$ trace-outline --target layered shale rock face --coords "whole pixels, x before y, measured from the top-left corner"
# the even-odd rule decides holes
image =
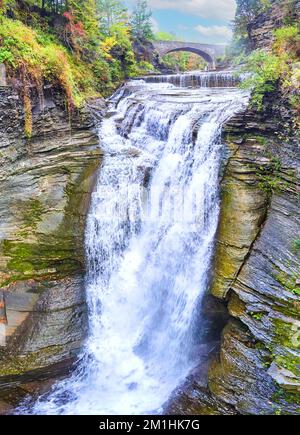
[[[230,405],[240,413],[248,414],[274,414],[287,413],[296,414],[300,412],[300,353],[300,315],[300,218],[299,205],[300,179],[299,175],[300,157],[298,140],[291,140],[288,144],[275,134],[277,123],[272,118],[258,119],[258,115],[250,112],[243,116],[235,118],[227,126],[225,134],[231,153],[222,184],[222,205],[215,262],[215,276],[211,292],[215,296],[226,301],[231,318],[223,332],[220,354],[210,366],[208,385],[213,397]]]
[[[273,0],[270,7],[266,8],[266,12],[262,13],[255,18],[249,27],[249,33],[253,49],[265,49],[271,48],[274,41],[274,30],[283,26],[290,24],[290,23],[299,21],[300,13],[300,0],[280,0],[282,1]]]
[[[83,281],[85,268],[84,259],[84,236],[85,220],[96,171],[101,161],[101,152],[98,146],[96,122],[91,113],[93,108],[83,110],[69,118],[62,99],[53,89],[46,90],[43,102],[36,98],[33,108],[33,134],[30,140],[24,138],[24,117],[22,101],[14,91],[4,86],[0,90],[0,240],[0,302],[1,333],[0,362],[0,388],[18,381],[20,375],[27,375],[31,379],[35,370],[43,369],[44,373],[52,366],[66,367],[78,352],[86,332],[86,312]],[[101,102],[96,102],[97,113],[105,109]]]
[[[266,96],[264,113],[259,114],[250,110],[228,123],[224,133],[230,155],[222,183],[222,204],[216,251],[214,277],[211,293],[227,303],[231,317],[223,332],[220,352],[210,366],[208,377],[208,388],[212,397],[233,407],[240,414],[300,414],[300,245],[300,175],[299,171],[300,163],[299,139],[292,125],[293,114],[285,96],[278,94]],[[253,49],[270,49],[274,41],[274,29],[298,21],[300,14],[300,1],[273,2],[269,9],[255,19],[249,29]]]

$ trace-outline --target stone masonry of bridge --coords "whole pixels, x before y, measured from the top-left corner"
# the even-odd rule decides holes
[[[169,53],[180,51],[186,51],[191,52],[197,54],[210,64],[212,69],[216,68],[215,67],[217,58],[225,54],[226,46],[225,44],[223,45],[205,44],[189,42],[169,41],[155,41],[152,43],[155,50],[159,55],[161,57]]]

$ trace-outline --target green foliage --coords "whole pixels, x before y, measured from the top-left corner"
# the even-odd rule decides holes
[[[178,38],[174,35],[166,32],[160,31],[154,35],[154,39],[160,41],[158,40],[165,41],[172,41],[177,39]]]
[[[297,254],[300,250],[300,239],[297,239],[293,242],[292,247],[292,251]]]
[[[44,82],[50,82],[62,88],[65,94],[67,105],[70,110],[81,105],[84,99],[84,95],[87,89],[81,88],[80,80],[76,81],[75,77],[80,75],[74,60],[67,50],[57,42],[53,42],[53,38],[41,37],[40,34],[17,20],[13,20],[2,16],[0,19],[0,39],[1,45],[0,58],[6,65],[9,78],[17,83],[22,83],[17,87],[24,101],[25,123],[25,135],[29,138],[32,132],[31,95],[31,86],[34,85],[42,97]]]
[[[299,27],[295,25],[294,26],[286,26],[275,30],[274,32],[275,40],[273,48],[276,53],[280,56],[286,56],[288,53],[289,61],[295,60],[299,59],[300,55],[300,36]]]
[[[243,53],[249,53],[253,49],[250,35],[251,25],[256,18],[262,13],[267,12],[276,2],[276,0],[236,0],[237,5],[236,16],[233,24],[234,32],[233,42],[229,50],[229,54],[231,57]],[[296,24],[294,18],[293,4],[296,3],[292,0],[282,2],[281,8],[284,15],[283,22],[287,24],[280,29],[275,30],[275,37],[277,41],[282,41],[292,38],[299,38],[299,29],[297,23]],[[298,52],[299,50],[299,39],[298,40]]]
[[[101,51],[104,57],[109,64],[111,71],[112,80],[119,84],[124,78],[134,76],[137,71],[137,66],[131,42],[130,40],[129,29],[124,23],[119,23],[110,27],[110,31],[111,35],[105,38],[101,43]]]
[[[82,105],[87,98],[99,95],[107,96],[125,79],[140,73],[134,54],[132,45],[128,14],[126,9],[119,0],[24,0],[20,3],[14,0],[0,1],[2,6],[0,10],[0,62],[6,64],[8,79],[12,84],[16,85],[24,101],[25,117],[25,132],[27,137],[31,137],[32,129],[31,100],[31,90],[34,86],[41,95],[46,81],[61,88],[64,92],[69,110]]]
[[[300,85],[300,37],[299,26],[296,24],[290,24],[274,30],[274,43],[269,51],[259,50],[252,51],[249,55],[249,48],[243,39],[249,37],[240,29],[244,26],[244,30],[248,28],[249,23],[262,11],[270,7],[270,2],[253,2],[250,9],[249,2],[241,0],[235,23],[235,41],[230,50],[230,55],[235,57],[235,63],[238,65],[243,65],[240,72],[247,72],[247,78],[242,82],[241,88],[252,90],[252,105],[261,112],[264,108],[265,96],[269,93],[271,93],[278,89],[285,95],[293,111],[293,127],[298,130],[300,123],[300,99],[299,95]],[[239,26],[243,21],[243,25]]]
[[[296,285],[297,277],[297,276],[292,277],[288,276],[285,272],[281,272],[276,276],[276,280],[288,291],[297,296],[300,296],[300,288]]]
[[[106,95],[111,89],[111,71],[107,62],[103,59],[99,58],[92,64],[92,72],[98,84],[98,88],[102,95]]]
[[[69,48],[82,56],[84,54],[89,54],[96,50],[98,45],[97,41],[100,35],[99,30],[99,25],[97,17],[97,12],[95,0],[84,0],[80,1],[76,0],[69,0],[66,3],[66,8],[63,12],[66,22],[65,28],[63,34],[64,44]]]
[[[146,61],[140,61],[137,66],[138,70],[138,75],[142,75],[146,73],[155,73],[156,71],[153,65]]]
[[[269,166],[262,166],[258,168],[257,173],[259,179],[259,183],[258,185],[260,189],[270,195],[275,192],[279,193],[283,191],[288,187],[287,182],[283,179],[281,174],[282,164],[278,157],[272,157]]]
[[[289,25],[291,26],[285,26],[274,31],[275,40],[271,52],[260,50],[253,51],[250,55],[238,57],[238,62],[243,63],[242,72],[246,72],[249,74],[242,84],[242,88],[248,89],[252,89],[252,104],[259,110],[263,110],[265,95],[279,88],[287,95],[291,105],[295,112],[294,121],[295,128],[298,128],[300,116],[299,105],[300,75],[299,59],[300,55],[300,35],[298,26]]]
[[[29,28],[22,23],[18,21],[2,17],[0,23],[1,57],[7,66],[8,70],[10,76],[20,76],[22,80],[23,90],[32,83],[40,90],[42,89],[43,81],[46,80],[55,82],[63,88],[66,94],[69,106],[79,106],[81,101],[79,93],[74,81],[74,73],[75,67],[70,56],[64,48],[58,44],[53,42],[46,38],[44,39],[39,38],[37,32]]]
[[[8,8],[10,8],[14,6],[15,5],[15,1],[13,0],[0,0],[0,15],[6,12]]]
[[[271,3],[269,0],[236,0],[237,5],[236,16],[234,23],[234,41],[232,49],[235,54],[244,50],[247,52],[251,49],[250,45],[249,30],[249,26],[256,16],[260,13],[266,11],[270,7]]]
[[[250,139],[254,140],[261,145],[265,147],[266,147],[268,142],[266,137],[264,136],[249,134],[250,135],[245,135],[244,139]]]
[[[290,40],[299,39],[299,31],[297,26],[295,25],[289,25],[291,26],[286,26],[276,29],[274,32],[276,40],[279,44],[285,43],[285,42]]]
[[[300,36],[299,27],[296,25],[289,25],[276,30],[274,31],[275,39],[273,50],[277,55],[277,56],[284,61],[287,67],[282,78],[282,90],[287,96],[294,113],[293,125],[296,130],[299,130],[300,124],[300,61]]]
[[[264,313],[257,313],[251,312],[250,314],[252,318],[254,318],[256,320],[261,321],[264,315]]]
[[[261,9],[261,0],[236,0],[237,6],[235,24],[234,22],[235,27],[235,31],[240,34],[247,33],[247,27],[260,11]]]
[[[151,20],[152,14],[148,7],[148,0],[137,0],[130,22],[131,26],[131,33],[133,38],[139,41],[145,41],[152,40],[154,37]]]
[[[12,64],[13,62],[13,56],[10,50],[8,50],[4,47],[0,47],[0,63],[2,63],[7,62]]]
[[[128,20],[128,14],[127,10],[123,4],[123,3],[118,0],[96,0],[97,13],[98,13],[100,25],[100,31],[104,33],[106,36],[111,35],[112,27],[118,24],[127,24]]]
[[[163,59],[164,65],[172,70],[184,72],[184,71],[203,70],[205,69],[206,63],[201,57],[195,54],[187,52],[175,52],[164,56]]]
[[[262,50],[256,50],[244,59],[245,61],[242,70],[250,75],[242,82],[241,87],[244,89],[252,89],[252,103],[258,110],[262,110],[265,95],[275,90],[280,79],[286,71],[287,67],[283,59],[276,55]]]

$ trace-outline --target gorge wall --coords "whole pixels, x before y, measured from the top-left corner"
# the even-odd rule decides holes
[[[274,30],[279,28],[292,22],[296,22],[299,20],[300,12],[300,1],[296,0],[285,0],[281,1],[273,0],[270,7],[266,9],[266,11],[258,15],[251,23],[248,29],[252,48],[255,49],[259,48],[262,49],[270,49],[274,41]]]
[[[213,396],[231,406],[241,414],[300,414],[300,299],[300,215],[299,210],[300,172],[299,129],[294,121],[295,113],[290,108],[286,93],[279,90],[266,97],[264,111],[259,113],[250,109],[242,116],[236,117],[225,127],[224,138],[231,152],[222,183],[222,207],[218,235],[214,277],[211,293],[218,298],[226,300],[231,319],[223,331],[220,355],[210,366],[208,385]],[[253,49],[269,49],[274,41],[274,30],[290,22],[300,22],[300,2],[296,1],[275,2],[268,11],[259,15],[248,28]],[[291,66],[295,70],[300,66],[296,64]]]
[[[64,102],[58,91],[53,88],[46,89],[43,101],[33,98],[33,135],[29,141],[24,137],[24,123],[23,102],[12,88],[3,86],[0,90],[0,159],[1,165],[0,184],[1,188],[0,205],[0,304],[1,338],[3,343],[5,334],[6,346],[0,347],[0,404],[6,402],[4,408],[13,404],[16,394],[11,395],[12,387],[19,388],[20,384],[37,378],[41,374],[43,378],[66,371],[76,356],[86,332],[86,313],[84,289],[84,235],[85,219],[97,169],[101,161],[101,152],[98,146],[97,121],[93,114],[95,108],[100,117],[105,105],[102,101],[96,101],[87,108],[69,117],[66,112]]]
[[[208,386],[213,395],[234,407],[238,412],[248,414],[299,413],[299,393],[300,389],[299,372],[300,321],[299,317],[300,261],[299,241],[300,227],[299,200],[300,185],[299,170],[300,158],[298,140],[287,142],[274,134],[278,125],[275,120],[257,119],[257,115],[248,113],[243,117],[234,119],[227,127],[227,139],[231,153],[222,184],[222,207],[217,244],[214,280],[211,291],[213,295],[227,301],[231,319],[223,332],[220,356],[210,366]]]
[[[299,206],[300,176],[299,171],[300,163],[299,142],[297,137],[284,138],[277,130],[281,120],[272,112],[260,114],[249,109],[246,113],[236,116],[224,128],[223,139],[227,147],[228,155],[222,177],[221,188],[221,210],[210,293],[227,307],[229,319],[220,311],[216,318],[222,315],[226,325],[222,333],[220,348],[214,355],[208,355],[204,364],[209,364],[206,370],[199,366],[183,387],[179,389],[167,409],[170,414],[204,415],[211,414],[225,415],[247,414],[258,415],[300,414],[300,383],[299,379],[300,353],[300,320],[299,316],[300,270],[300,219]]]

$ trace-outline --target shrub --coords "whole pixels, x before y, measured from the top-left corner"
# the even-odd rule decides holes
[[[279,55],[284,55],[285,57],[288,52],[290,61],[294,60],[299,59],[300,53],[300,35],[299,30],[297,26],[285,26],[274,31],[275,40],[274,45],[274,51]]]
[[[262,110],[264,98],[266,94],[275,90],[278,83],[283,74],[287,70],[287,66],[283,58],[262,50],[257,50],[245,59],[245,63],[241,71],[243,72],[249,73],[249,76],[242,82],[241,87],[245,89],[252,89],[252,103],[258,110]]]
[[[61,88],[66,99],[66,105],[71,112],[74,107],[80,107],[87,98],[101,95],[106,96],[114,90],[124,79],[138,74],[139,70],[135,58],[130,37],[130,29],[126,20],[122,19],[111,24],[109,32],[105,33],[99,26],[99,17],[95,0],[56,2],[54,10],[50,2],[37,3],[32,0],[25,0],[19,4],[14,0],[0,0],[0,62],[6,65],[8,79],[18,90],[24,101],[25,117],[25,131],[28,138],[31,134],[32,127],[31,104],[31,89],[36,88],[42,101],[43,88],[46,82],[56,85]]]
[[[1,46],[0,56],[7,66],[10,74],[12,76],[23,71],[29,80],[38,85],[50,78],[57,81],[63,88],[68,96],[73,100],[74,89],[72,79],[72,73],[67,51],[56,43],[47,41],[42,41],[36,32],[18,21],[8,19],[2,17],[0,23],[0,36]]]
[[[292,250],[294,253],[298,253],[300,250],[300,239],[296,239],[293,243],[292,246]]]
[[[40,33],[26,26],[19,21],[1,17],[0,20],[0,62],[4,62],[7,67],[9,77],[17,79],[15,82],[20,83],[18,87],[24,101],[25,119],[25,132],[27,137],[31,136],[32,124],[30,93],[30,89],[32,85],[36,87],[41,96],[43,92],[43,86],[45,82],[50,82],[59,86],[64,91],[66,98],[67,106],[70,111],[75,107],[79,107],[84,101],[85,92],[90,93],[92,77],[89,84],[82,79],[89,76],[89,70],[87,67],[83,72],[78,65],[76,65],[75,60],[67,50],[56,42],[54,37]]]

